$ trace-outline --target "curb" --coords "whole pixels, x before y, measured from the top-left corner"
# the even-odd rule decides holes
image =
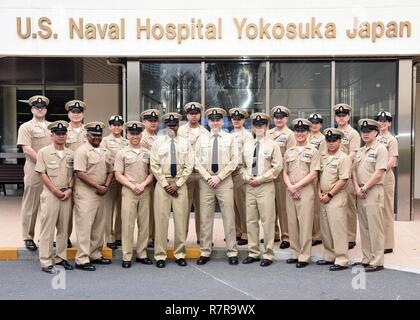
[[[20,260],[24,261],[39,260],[38,251],[29,251],[23,247],[20,248],[16,247],[0,247],[0,261],[7,261]],[[122,261],[122,252],[121,248],[114,250],[105,247],[102,252],[104,258],[111,259],[118,261]],[[394,265],[384,263],[384,269],[420,274],[420,268],[415,268],[406,266]],[[186,252],[186,259],[198,259],[200,256],[200,247],[187,247]],[[226,253],[226,249],[221,247],[212,248],[212,259],[227,259]],[[275,256],[274,261],[282,262],[291,257],[291,253],[282,251],[278,249],[274,249]],[[67,249],[68,260],[74,260],[77,250],[78,249],[74,247]],[[247,255],[249,250],[240,248],[238,250],[238,259],[244,259]],[[169,247],[167,252],[168,254],[168,259],[174,259],[173,248]],[[310,259],[314,262],[323,258],[322,255],[312,255]],[[154,250],[152,247],[147,249],[149,257],[153,257]],[[133,249],[133,257],[136,257],[136,251]],[[356,262],[356,260],[350,258],[350,263]]]

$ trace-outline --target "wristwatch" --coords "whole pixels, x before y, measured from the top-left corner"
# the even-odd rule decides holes
[[[331,193],[327,193],[327,196],[331,199],[334,197]]]
[[[360,188],[360,192],[365,193],[366,195],[367,192],[364,186]]]

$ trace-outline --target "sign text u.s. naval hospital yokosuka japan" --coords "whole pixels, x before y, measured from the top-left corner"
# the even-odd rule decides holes
[[[248,0],[227,2],[218,1],[209,8],[193,5],[184,9],[165,5],[169,1],[160,1],[154,6],[143,7],[125,2],[126,6],[115,7],[110,0],[97,2],[95,7],[80,0],[73,1],[71,8],[64,8],[48,0],[42,0],[34,7],[17,7],[12,3],[5,5],[0,3],[0,20],[2,44],[0,48],[0,55],[37,56],[145,56],[173,57],[180,56],[328,56],[370,55],[411,55],[420,54],[420,4],[410,0],[396,1],[385,1],[388,5],[381,6],[381,1],[373,0],[367,7],[357,6],[358,1],[353,1],[351,7],[330,1],[310,1],[299,0],[282,8],[283,1],[265,1],[260,5],[254,3],[254,8]],[[232,9],[232,4],[244,2],[244,6]],[[194,4],[194,1],[184,1],[183,5]],[[326,7],[325,3],[330,3],[332,7]],[[44,3],[49,5],[40,7]]]

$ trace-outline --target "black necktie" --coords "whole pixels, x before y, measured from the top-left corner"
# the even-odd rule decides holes
[[[176,152],[174,139],[171,139],[170,154],[171,152],[171,165],[170,169],[171,173],[171,176],[174,177],[177,175]]]
[[[211,168],[213,172],[213,173],[217,173],[219,169],[218,160],[218,134],[215,134],[214,137],[212,153],[212,164]]]
[[[260,143],[261,142],[257,141],[256,144],[254,151],[253,157],[252,168],[252,174],[255,178],[258,174],[258,157],[259,153]]]

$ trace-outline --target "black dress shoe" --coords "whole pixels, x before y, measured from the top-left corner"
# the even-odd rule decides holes
[[[244,264],[248,264],[258,261],[260,261],[260,258],[256,258],[249,256],[248,256],[241,262]]]
[[[26,240],[24,241],[26,248],[30,251],[36,251],[37,249],[37,247],[33,240]]]
[[[185,259],[181,258],[180,259],[176,259],[175,262],[176,263],[180,266],[183,266],[181,267],[187,266],[187,263]]]
[[[73,246],[71,241],[70,240],[69,238],[67,241],[67,248],[72,248],[72,246]]]
[[[312,246],[316,246],[322,244],[322,241],[320,240],[312,240]]]
[[[379,266],[369,265],[364,268],[365,272],[374,272],[379,271],[384,269],[384,267],[383,266]]]
[[[330,272],[331,271],[339,271],[343,270],[348,269],[348,266],[343,266],[335,264],[329,267]]]
[[[95,266],[94,266],[90,263],[86,263],[84,264],[80,264],[82,265],[75,264],[76,269],[79,269],[85,271],[94,271],[96,270]]]
[[[286,262],[288,264],[296,264],[298,261],[298,259],[297,259],[289,258],[291,259],[287,259]]]
[[[147,258],[136,258],[136,260],[135,261],[139,263],[141,263],[145,265],[152,265],[153,263],[154,262],[150,259],[146,257]]]
[[[122,240],[115,240],[116,245],[118,246],[122,246]]]
[[[319,260],[315,262],[317,263],[315,264],[323,266],[324,265],[334,265],[334,262],[323,260]]]
[[[290,247],[290,243],[287,241],[282,241],[279,247],[281,249],[286,249]]]
[[[118,247],[116,243],[114,242],[110,243],[107,243],[107,247],[114,250],[118,249]]]
[[[122,261],[122,268],[131,268],[131,261]]]
[[[266,259],[262,259],[260,265],[261,267],[265,267],[270,265],[272,264],[272,260]]]
[[[348,250],[349,250],[353,249],[356,245],[356,242],[352,241],[350,242],[348,242]]]
[[[361,266],[365,267],[369,266],[369,264],[365,264],[361,262],[356,262],[351,265],[353,266]]]
[[[280,242],[282,240],[280,239],[274,239],[274,242]]]
[[[238,257],[236,256],[232,257],[229,257],[228,260],[229,261],[229,265],[238,265],[239,261],[238,262]]]
[[[393,249],[385,249],[384,251],[384,255],[385,254],[393,253]]]
[[[236,236],[236,241],[238,241],[242,239],[241,236]]]
[[[200,256],[200,257],[197,261],[197,265],[205,265],[210,259],[210,257]]]
[[[158,260],[156,263],[156,267],[160,268],[164,268],[166,264],[165,261],[166,260]]]
[[[240,239],[237,241],[237,245],[247,245],[248,244],[248,240],[246,239]]]
[[[154,240],[153,239],[149,239],[147,247],[150,248],[154,248]]]
[[[104,265],[111,264],[112,262],[112,260],[103,258],[104,257],[101,257],[97,259],[91,261],[91,263],[95,264],[99,264]]]
[[[55,274],[56,272],[56,270],[54,266],[52,265],[51,265],[47,267],[42,267],[42,271],[45,272],[49,274]]]
[[[63,260],[57,263],[56,264],[56,265],[60,265],[61,266],[66,270],[73,270],[74,268],[67,260]]]
[[[307,266],[309,264],[306,262],[297,262],[296,264],[296,268],[303,268]]]

